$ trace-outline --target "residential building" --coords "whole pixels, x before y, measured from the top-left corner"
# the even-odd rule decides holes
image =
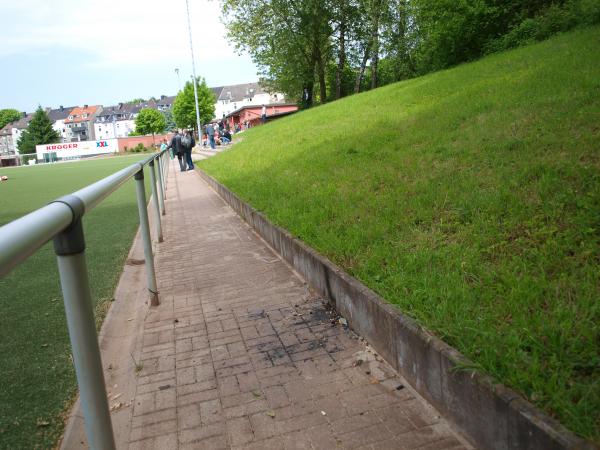
[[[97,139],[106,139],[128,137],[135,129],[135,120],[141,110],[146,108],[153,109],[159,109],[159,103],[153,100],[149,100],[141,103],[119,103],[118,105],[106,107],[96,116],[94,123],[94,130]],[[164,102],[162,106],[167,105]]]
[[[53,124],[53,128],[59,135],[62,143],[67,142],[67,130],[64,122],[68,117],[70,113],[75,107],[63,107],[62,105],[57,109],[47,109],[46,111],[50,120]]]
[[[27,114],[23,111],[21,119],[8,124],[0,130],[0,167],[19,165],[20,161],[18,155],[17,143],[20,138],[22,133],[28,126],[34,114]]]
[[[141,109],[138,104],[124,103],[120,103],[117,105],[103,108],[102,112],[97,115],[94,124],[94,129],[97,139],[106,139],[126,137],[135,130],[135,118]]]
[[[171,96],[161,95],[160,100],[156,100],[156,109],[157,109],[162,112],[169,110],[171,110],[176,96]]]
[[[8,124],[0,130],[0,157],[3,157],[15,154],[15,148],[13,143],[12,132],[11,124]]]
[[[66,142],[75,142],[80,141],[95,140],[94,122],[96,115],[102,111],[102,106],[98,105],[91,106],[85,105],[82,107],[75,107],[70,111],[68,116],[64,121],[66,137]]]
[[[17,144],[21,136],[21,134],[28,126],[33,116],[33,113],[28,114],[24,111],[21,118],[14,122],[7,124],[0,132],[0,154],[5,155],[13,155],[18,153]]]
[[[263,88],[260,83],[247,83],[242,84],[212,88],[216,98],[215,111],[215,118],[220,120],[231,113],[244,107],[256,105],[260,106],[264,105],[283,104],[285,100],[283,93],[270,93]]]

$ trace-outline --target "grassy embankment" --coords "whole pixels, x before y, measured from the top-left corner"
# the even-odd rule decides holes
[[[488,57],[481,61],[347,98],[244,133],[244,140],[232,150],[198,164],[276,222],[322,253],[473,360],[475,367],[514,388],[577,433],[600,442],[600,27],[559,36],[536,45]]]
[[[63,429],[63,414],[77,390],[55,257],[51,243],[44,247],[4,279],[0,280],[0,448],[53,448]],[[139,222],[137,209],[134,182],[130,181],[84,218],[87,248],[86,253],[97,319],[104,317]],[[139,160],[141,156],[134,156],[12,169],[0,169],[0,175],[9,175],[9,181],[0,183],[0,226],[46,204],[53,199],[81,188]]]

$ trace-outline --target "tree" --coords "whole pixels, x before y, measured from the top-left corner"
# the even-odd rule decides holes
[[[157,133],[162,133],[166,127],[166,123],[164,115],[156,109],[144,108],[139,113],[135,120],[136,132],[143,134],[152,134],[154,143],[154,135]]]
[[[35,152],[36,145],[39,145],[60,142],[60,135],[53,129],[53,125],[45,111],[39,105],[38,108],[34,114],[26,130],[23,131],[17,145],[19,153],[23,154]]]
[[[265,85],[285,93],[289,98],[302,99],[303,106],[308,107],[312,105],[316,84],[319,89],[319,96],[322,103],[327,100],[326,79],[326,72],[332,49],[330,38],[332,34],[330,0],[305,0],[293,1],[275,0],[268,2],[258,2],[254,0],[221,0],[223,19],[228,31],[228,36],[235,44],[238,51],[248,51],[264,79]]]
[[[173,116],[176,125],[180,128],[190,128],[197,129],[197,124],[194,91],[193,82],[187,81],[182,91],[178,93],[173,104]],[[214,105],[216,101],[214,95],[207,85],[203,78],[198,77],[196,81],[200,119],[202,124],[208,123],[214,118],[215,110]]]
[[[21,118],[21,114],[17,110],[13,109],[3,109],[1,110],[0,111],[0,129],[1,129],[9,123],[13,122],[20,119]]]
[[[302,100],[303,107],[311,107],[314,98],[322,103],[332,98],[338,99],[346,95],[444,68],[478,58],[487,53],[545,37],[578,24],[600,23],[600,0],[269,0],[220,0],[223,22],[226,26],[229,40],[233,42],[238,52],[248,52],[259,69],[263,86],[286,94],[289,99]]]
[[[168,133],[176,129],[176,125],[174,120],[172,111],[170,110],[169,110],[162,111],[163,116],[164,114],[166,125],[165,129]]]

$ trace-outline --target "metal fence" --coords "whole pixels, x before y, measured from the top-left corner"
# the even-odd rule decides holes
[[[60,198],[37,210],[0,228],[0,278],[4,276],[48,242],[53,240],[57,261],[67,321],[89,448],[107,450],[115,448],[98,340],[95,325],[85,254],[85,243],[81,218],[132,177],[136,180],[136,190],[141,236],[143,240],[147,283],[151,305],[156,306],[159,302],[144,180],[144,169],[147,165],[151,181],[153,209],[156,214],[155,223],[157,241],[163,242],[161,216],[165,214],[164,200],[166,187],[168,156],[164,150],[78,191]]]

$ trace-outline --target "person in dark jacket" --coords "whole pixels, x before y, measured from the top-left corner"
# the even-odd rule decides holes
[[[231,142],[232,137],[230,131],[227,129],[225,129],[222,134],[221,139],[223,144],[227,144]]]
[[[191,156],[192,149],[194,148],[196,144],[192,133],[190,130],[186,130],[184,138],[182,138],[182,145],[184,152],[185,157],[185,161],[188,166],[188,170],[194,170],[194,165]]]
[[[172,138],[168,148],[173,150],[178,159],[181,171],[186,171],[186,164],[184,160],[184,152],[183,147],[181,141],[181,134],[177,130],[175,134]]]

